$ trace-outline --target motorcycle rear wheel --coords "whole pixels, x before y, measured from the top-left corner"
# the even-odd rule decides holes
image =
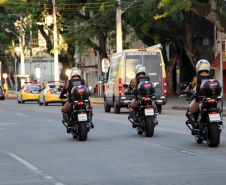
[[[153,117],[151,116],[145,116],[145,131],[144,132],[146,137],[152,137],[154,134],[154,124]]]
[[[220,135],[219,124],[217,123],[210,123],[209,126],[208,135],[207,142],[210,147],[217,147],[219,145],[220,141]]]
[[[86,122],[82,121],[84,122],[78,122],[78,137],[79,141],[86,141],[87,139],[87,122]]]

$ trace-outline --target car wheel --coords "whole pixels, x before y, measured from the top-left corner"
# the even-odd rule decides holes
[[[38,102],[40,106],[44,104],[40,101],[40,98]]]
[[[44,97],[44,106],[48,106],[48,104],[45,99]]]
[[[106,101],[104,99],[104,108],[105,112],[110,112],[111,108],[112,107],[108,106]]]
[[[21,101],[20,102],[19,97],[17,97],[17,100],[18,104],[22,102]]]
[[[118,106],[117,105],[115,101],[114,102],[114,112],[115,114],[119,114],[120,112],[120,107]]]
[[[21,97],[21,103],[24,104],[26,102],[22,99],[22,95]]]

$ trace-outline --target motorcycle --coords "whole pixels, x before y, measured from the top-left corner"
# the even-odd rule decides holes
[[[81,141],[86,141],[88,133],[92,127],[93,129],[94,127],[92,123],[92,115],[93,115],[90,103],[89,96],[89,92],[87,88],[88,87],[81,85],[83,86],[74,86],[71,91],[73,101],[71,101],[71,111],[69,115],[69,122],[71,123],[71,127],[69,129],[65,123],[65,120],[62,121],[62,122],[67,129],[67,132],[72,134],[73,138],[77,139]]]
[[[223,115],[223,103],[222,96],[220,96],[222,88],[221,83],[217,80],[204,80],[201,85],[200,88],[201,91],[205,97],[203,97],[202,102],[199,106],[200,111],[198,113],[194,114],[195,121],[198,123],[197,128],[193,129],[193,128],[190,121],[188,119],[186,122],[187,127],[191,130],[191,134],[195,136],[195,138],[196,142],[200,144],[204,142],[202,141],[207,141],[207,144],[211,147],[216,147],[219,145],[220,141],[220,135],[223,128],[222,113]],[[188,97],[185,99],[191,103],[195,98],[199,98],[192,92],[186,92],[182,91],[182,95],[179,97],[184,96]]]
[[[136,128],[138,134],[141,135],[144,133],[146,137],[152,137],[154,134],[154,129],[157,124],[158,126],[157,113],[157,109],[155,103],[155,94],[154,96],[155,91],[155,87],[154,83],[150,81],[145,81],[147,82],[140,82],[138,86],[138,95],[139,93],[138,100],[138,106],[135,110],[135,116],[137,117],[138,121],[138,123],[137,124],[133,124],[133,120],[131,115],[128,116],[128,120],[132,123],[134,128]]]

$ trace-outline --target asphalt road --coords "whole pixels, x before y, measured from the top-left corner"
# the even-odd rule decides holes
[[[143,135],[138,135],[127,119],[128,113],[128,109],[122,109],[123,113],[117,115],[113,113],[104,113],[103,106],[94,105],[94,114],[93,121],[95,128],[89,132],[87,141],[83,142],[73,139],[71,135],[67,134],[65,128],[61,123],[61,105],[40,106],[34,103],[17,104],[17,100],[9,99],[4,101],[0,101],[0,185],[44,185],[48,184],[61,185],[87,185],[91,184],[102,185],[167,185],[179,185],[186,184],[206,185],[210,184],[219,185],[225,184],[226,166],[226,135],[224,129],[221,135],[221,142],[218,148],[210,148],[205,141],[203,144],[197,144],[185,124],[185,111],[175,110],[163,110],[162,114],[158,116],[159,124],[155,129],[155,135],[151,138],[147,138]]]

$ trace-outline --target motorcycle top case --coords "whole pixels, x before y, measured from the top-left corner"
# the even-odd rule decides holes
[[[154,83],[150,81],[145,81],[147,82],[140,82],[138,86],[138,91],[139,95],[143,96],[152,95],[155,93],[155,87]]]
[[[201,84],[200,89],[203,95],[208,97],[212,97],[216,96],[215,97],[220,95],[222,90],[222,87],[219,81],[219,80],[214,79],[212,80],[204,80]]]
[[[71,91],[71,94],[74,101],[78,100],[82,100],[89,99],[89,91],[87,87],[83,85],[81,86],[74,86]]]

